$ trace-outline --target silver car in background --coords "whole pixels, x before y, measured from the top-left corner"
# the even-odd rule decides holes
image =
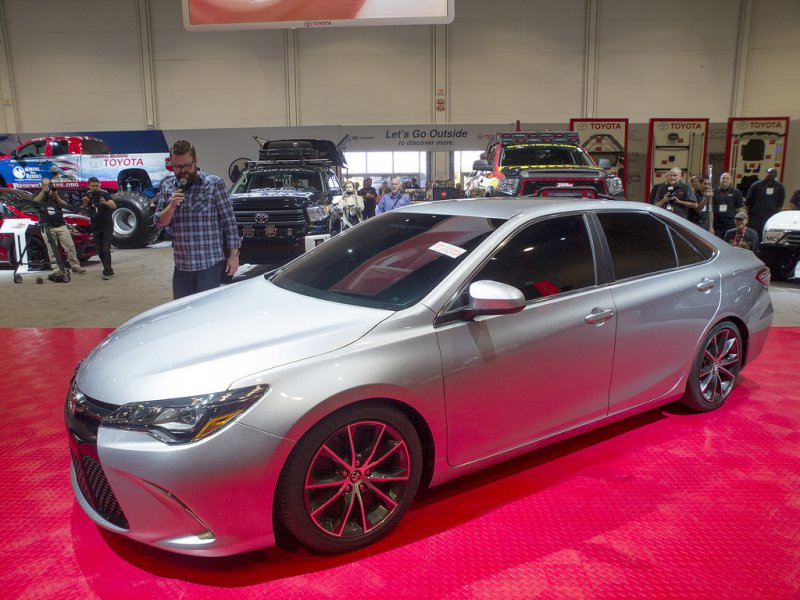
[[[676,400],[703,412],[724,404],[742,367],[761,352],[772,320],[768,270],[752,253],[731,247],[671,213],[638,202],[480,199],[437,202],[413,206],[371,218],[273,273],[166,304],[136,317],[108,336],[77,368],[65,404],[75,495],[83,510],[99,525],[144,543],[188,555],[221,556],[273,545],[276,530],[285,530],[312,550],[331,554],[361,548],[385,536],[399,522],[421,486],[431,486],[621,418]]]

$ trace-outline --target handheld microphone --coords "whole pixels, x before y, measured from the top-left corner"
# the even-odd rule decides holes
[[[672,186],[668,186],[667,190],[670,194],[674,191],[674,187]]]
[[[180,191],[184,191],[186,188],[188,183],[188,179],[185,177],[181,177],[178,182]]]

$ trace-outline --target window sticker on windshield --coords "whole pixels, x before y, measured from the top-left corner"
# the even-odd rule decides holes
[[[440,241],[435,244],[428,249],[453,258],[457,258],[467,251],[466,250],[445,242]]]

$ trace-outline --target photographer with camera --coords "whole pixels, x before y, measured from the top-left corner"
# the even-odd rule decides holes
[[[73,273],[83,274],[87,271],[81,267],[77,258],[75,246],[63,216],[63,208],[70,206],[51,186],[51,179],[42,177],[41,183],[42,189],[32,200],[38,206],[40,224],[50,230],[55,247],[51,247],[50,238],[43,230],[43,238],[47,247],[49,263],[45,268],[52,268],[53,264],[59,265],[60,260],[59,253],[59,246],[64,250]]]
[[[673,212],[678,215],[688,219],[690,211],[696,211],[698,200],[691,187],[681,181],[682,171],[679,167],[674,167],[667,173],[667,181],[661,184],[654,186],[649,197],[649,203]]]
[[[100,188],[100,183],[97,177],[89,177],[88,182],[90,191],[81,199],[81,207],[84,213],[90,217],[93,240],[103,266],[102,279],[107,280],[115,276],[111,263],[111,247],[114,229],[112,215],[117,206],[108,193]]]

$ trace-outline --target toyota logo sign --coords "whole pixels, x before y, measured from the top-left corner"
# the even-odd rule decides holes
[[[269,215],[265,213],[257,213],[255,216],[255,222],[258,224],[266,224],[269,220]]]

